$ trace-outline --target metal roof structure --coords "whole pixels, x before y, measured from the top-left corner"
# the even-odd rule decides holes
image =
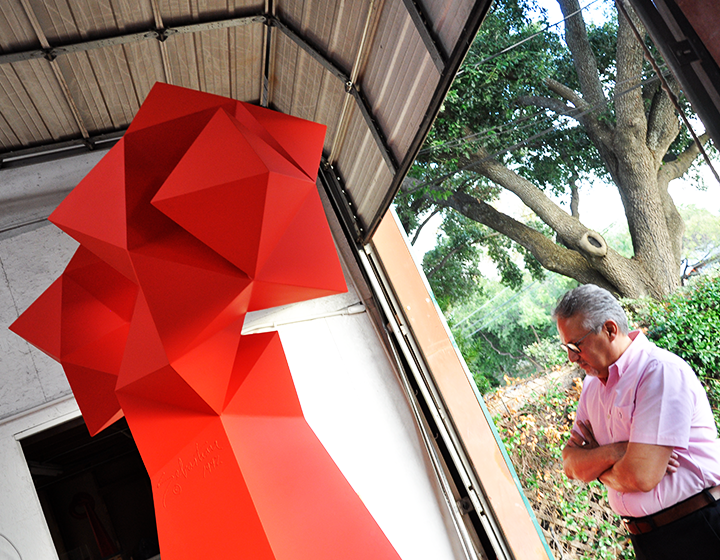
[[[720,36],[720,5],[716,2],[706,2],[702,0],[630,0],[630,2],[677,79],[690,102],[717,146],[720,141],[720,44],[718,40]]]
[[[122,135],[153,84],[160,81],[231,97],[327,125],[323,162],[338,182],[357,242],[368,241],[415,157],[490,4],[488,0],[4,0],[0,3],[0,164],[6,167],[30,163],[53,152],[66,154],[108,147]]]

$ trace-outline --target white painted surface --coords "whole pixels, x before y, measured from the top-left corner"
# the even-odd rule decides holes
[[[24,435],[70,419],[79,413],[61,366],[10,331],[7,327],[60,275],[78,244],[51,224],[28,232],[8,238],[0,239],[0,560],[35,560],[56,559],[57,555],[18,439]]]
[[[61,273],[77,247],[77,243],[54,226],[48,225],[13,237],[0,240],[0,419],[16,414],[70,394],[70,387],[59,364],[10,331],[8,327]]]
[[[0,168],[0,237],[12,234],[24,225],[31,225],[46,218],[69,192],[109,150],[103,149],[55,160],[16,168]]]

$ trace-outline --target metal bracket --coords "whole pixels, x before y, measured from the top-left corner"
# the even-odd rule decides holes
[[[337,212],[346,230],[346,234],[356,242],[358,242],[364,237],[364,229],[356,213],[355,207],[352,202],[342,183],[342,179],[338,175],[336,170],[328,162],[324,162],[321,166],[319,175],[329,197]]]
[[[673,47],[673,51],[677,60],[680,65],[684,66],[700,60],[700,59],[691,42],[687,39],[676,43]]]

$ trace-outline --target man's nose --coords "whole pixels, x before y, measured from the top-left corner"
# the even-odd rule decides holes
[[[569,361],[573,363],[579,361],[579,355],[571,350],[567,351]]]

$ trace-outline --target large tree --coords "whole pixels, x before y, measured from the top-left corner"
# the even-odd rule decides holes
[[[586,25],[577,0],[557,0],[564,15],[564,41],[540,20],[528,18],[532,0],[498,0],[492,13],[486,19],[415,166],[397,198],[401,217],[409,232],[421,227],[422,216],[449,209],[508,237],[547,269],[586,283],[595,283],[626,297],[649,295],[658,298],[673,292],[679,284],[683,230],[683,220],[667,190],[670,182],[686,173],[700,152],[683,129],[670,96],[646,60],[643,46],[623,13],[610,18],[602,25]],[[614,183],[620,193],[635,253],[628,259],[610,247],[601,234],[583,225],[579,212],[579,184],[600,180]],[[502,188],[512,192],[545,224],[540,228],[510,217],[491,204]],[[643,27],[630,10],[635,29],[644,34]],[[665,75],[672,91],[678,92],[672,76]],[[503,52],[501,46],[522,45]],[[554,201],[565,198],[565,208]]]

